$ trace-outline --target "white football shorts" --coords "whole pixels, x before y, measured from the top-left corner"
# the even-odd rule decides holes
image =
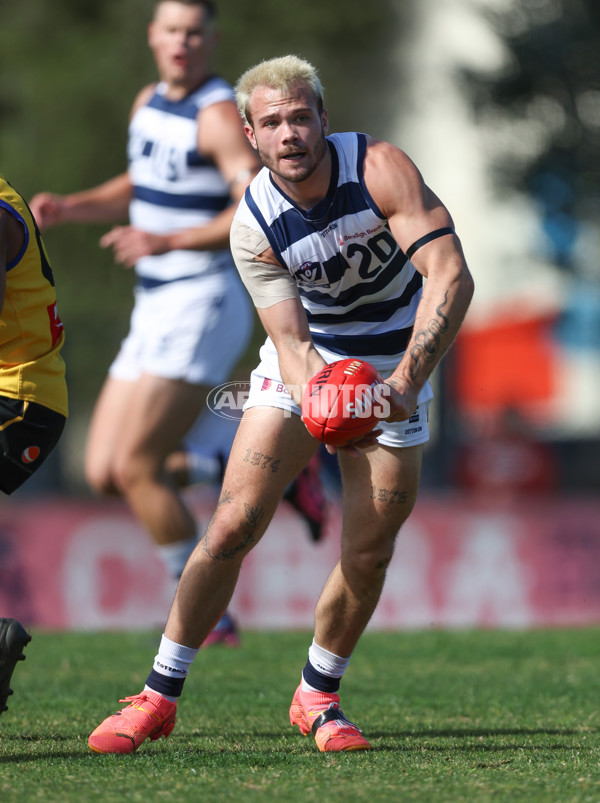
[[[217,274],[174,281],[149,289],[138,286],[135,290],[135,302],[130,321],[130,330],[109,370],[110,377],[133,382],[143,373],[191,383],[214,386],[225,381],[246,349],[252,332],[254,318],[248,295],[235,270],[231,269]]]
[[[251,375],[248,398],[244,406],[244,410],[261,406],[278,407],[290,414],[301,415],[301,410],[283,383],[279,369],[277,353],[271,341],[267,339],[260,351],[261,362]],[[383,445],[399,448],[423,444],[429,440],[428,413],[433,396],[432,385],[428,381],[419,395],[417,410],[408,420],[394,423],[383,421],[376,426],[383,431],[377,440]],[[373,357],[365,359],[376,367],[383,378],[390,376],[397,364],[389,365],[389,358]],[[318,351],[325,360],[330,363],[343,358],[339,355],[319,347]]]

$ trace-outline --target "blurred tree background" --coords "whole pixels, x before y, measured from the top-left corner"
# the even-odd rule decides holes
[[[512,146],[495,163],[494,180],[498,188],[515,188],[534,197],[539,205],[547,240],[548,257],[565,270],[576,270],[575,244],[578,225],[586,221],[597,222],[600,211],[600,73],[598,67],[600,40],[600,4],[595,0],[519,0],[503,8],[486,10],[492,26],[501,36],[509,54],[505,68],[498,74],[487,75],[471,71],[464,71],[477,121],[494,119],[501,129],[511,124],[521,136],[508,140]]]
[[[492,179],[498,194],[515,192],[532,201],[538,214],[540,235],[536,244],[537,257],[559,270],[562,301],[552,334],[560,349],[564,371],[561,380],[578,388],[570,394],[572,402],[565,414],[571,420],[563,435],[555,429],[552,448],[558,461],[561,488],[566,491],[599,493],[600,479],[598,452],[600,445],[600,406],[596,403],[600,363],[600,74],[598,67],[600,48],[600,4],[595,0],[511,0],[507,3],[481,4],[493,30],[499,35],[507,54],[502,70],[490,73],[464,71],[465,87],[473,108],[475,123],[495,132],[496,156],[492,165]]]

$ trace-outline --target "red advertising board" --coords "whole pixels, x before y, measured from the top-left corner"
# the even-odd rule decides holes
[[[581,500],[527,502],[504,509],[476,504],[467,497],[440,499],[423,496],[400,534],[381,602],[369,627],[376,629],[447,627],[492,627],[575,626],[600,622],[600,502]],[[160,628],[166,618],[174,590],[146,535],[122,502],[57,500],[23,504],[12,501],[0,510],[0,615],[18,618],[31,628],[88,630]],[[340,510],[333,506],[324,541],[312,544],[301,518],[283,502],[263,539],[245,561],[231,607],[244,629],[312,629],[314,604],[339,552]],[[207,523],[213,510],[213,497],[193,499],[198,519]]]

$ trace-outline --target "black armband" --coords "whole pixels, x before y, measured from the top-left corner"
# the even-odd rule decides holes
[[[410,260],[415,252],[423,246],[433,240],[448,234],[454,234],[455,230],[451,227],[445,227],[433,231],[420,238],[407,249],[406,255]]]

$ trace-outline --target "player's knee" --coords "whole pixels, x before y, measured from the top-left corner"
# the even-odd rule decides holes
[[[368,585],[380,579],[386,572],[393,555],[395,542],[395,538],[386,538],[379,542],[360,549],[346,550],[342,559],[342,567],[348,576]]]
[[[222,562],[227,561],[240,562],[260,540],[268,525],[269,519],[260,508],[253,508],[249,505],[243,505],[239,510],[237,505],[227,510],[219,508],[202,540],[203,552],[214,561]]]
[[[208,559],[214,562],[235,564],[241,562],[247,553],[252,549],[255,544],[254,538],[245,534],[240,531],[216,529],[210,529],[212,530],[203,537],[201,544],[203,550]]]
[[[112,474],[115,485],[121,494],[126,495],[137,487],[139,487],[140,482],[151,476],[151,472],[145,469],[143,462],[131,459],[128,455],[117,455],[113,465]]]

